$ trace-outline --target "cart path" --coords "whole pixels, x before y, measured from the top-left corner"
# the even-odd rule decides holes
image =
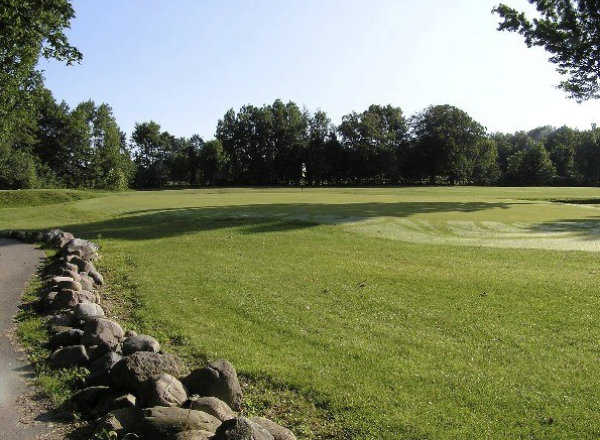
[[[37,267],[44,256],[43,252],[32,245],[12,240],[0,239],[0,440],[30,440],[34,439],[45,430],[42,424],[24,424],[19,421],[21,417],[19,413],[19,399],[28,389],[25,380],[25,376],[28,372],[26,363],[19,359],[23,356],[15,351],[7,335],[13,325],[13,320],[27,282],[35,272]]]

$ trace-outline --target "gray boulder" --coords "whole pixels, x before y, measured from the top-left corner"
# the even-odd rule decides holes
[[[81,344],[81,339],[83,335],[83,331],[79,329],[69,328],[69,329],[62,331],[51,336],[49,340],[49,345],[52,347],[61,347],[79,345]]]
[[[187,392],[179,380],[168,374],[164,373],[154,379],[149,380],[142,388],[140,395],[142,402],[145,407],[161,406],[172,407],[180,407],[187,399]]]
[[[86,384],[91,385],[110,385],[111,383],[109,374],[114,365],[122,359],[122,356],[112,351],[108,351],[94,359],[94,355],[89,355],[92,362],[90,366],[90,373],[86,380]]]
[[[139,429],[142,418],[142,411],[136,408],[123,408],[114,410],[107,414],[101,419],[98,421],[95,432],[98,434],[105,432],[113,431],[120,435],[131,432],[135,432]]]
[[[82,343],[89,346],[98,345],[103,345],[109,347],[112,351],[116,348],[123,338],[124,334],[122,327],[117,323],[111,320],[104,318],[92,318],[86,322],[84,329],[84,335],[82,339]]]
[[[79,282],[80,282],[81,278],[80,274],[76,271],[64,269],[61,272],[60,277],[67,277]]]
[[[89,272],[88,270],[88,275],[92,278],[95,284],[99,285],[103,285],[104,283],[104,279],[102,275],[96,270],[90,270]]]
[[[63,326],[70,327],[74,322],[74,316],[73,312],[68,311],[70,312],[66,312],[50,316],[48,319],[47,323],[49,327],[56,326]]]
[[[85,346],[81,345],[75,345],[73,346],[68,346],[55,350],[50,357],[50,361],[53,366],[57,368],[62,368],[76,366],[86,364],[89,360]]]
[[[181,360],[174,355],[149,352],[137,352],[124,358],[114,365],[110,373],[111,382],[117,389],[132,390],[139,390],[145,382],[164,373],[177,377],[181,377],[185,372],[185,367]]]
[[[174,440],[212,440],[215,433],[209,431],[201,430],[191,430],[187,431],[181,432],[175,435]]]
[[[182,380],[187,389],[192,393],[202,396],[213,396],[218,398],[225,402],[236,411],[240,411],[243,397],[236,371],[232,364],[225,360],[218,360],[210,363],[204,368],[192,371],[193,372]]]
[[[67,264],[75,265],[80,273],[88,273],[93,270],[95,270],[94,266],[91,262],[87,261],[76,255],[70,255],[65,257]]]
[[[200,411],[173,407],[155,407],[142,410],[142,419],[140,424],[139,433],[145,436],[149,439],[174,439],[176,435],[182,432],[194,430],[202,430],[214,433],[221,423],[219,420],[210,415]]]
[[[265,429],[258,425],[243,417],[240,417],[224,421],[215,432],[214,440],[273,440],[273,436]]]
[[[80,276],[80,280],[79,281],[81,285],[83,290],[91,291],[95,289],[94,281],[89,276],[85,274],[81,274]]]
[[[69,272],[75,273],[79,273],[79,267],[75,264],[74,264],[67,262],[63,262],[61,268],[62,266],[62,270]]]
[[[74,311],[76,319],[84,320],[87,321],[93,318],[97,317],[104,318],[105,314],[101,306],[97,304],[89,302],[85,302],[75,305]]]
[[[188,408],[205,412],[215,417],[221,421],[225,421],[237,417],[237,413],[232,410],[225,402],[215,397],[203,397],[194,395],[186,402],[185,407]]]
[[[97,245],[90,241],[78,238],[74,238],[64,244],[61,251],[63,255],[68,255],[70,254],[77,255],[84,260],[88,261],[92,261],[98,257],[97,253],[98,249]]]
[[[103,401],[112,397],[112,392],[109,386],[92,386],[83,389],[74,394],[71,398],[71,402],[79,409],[84,412],[90,413]]]
[[[250,421],[260,426],[268,431],[272,435],[274,440],[296,440],[296,436],[288,429],[268,419],[261,417],[251,417]]]
[[[74,308],[77,304],[84,303],[97,303],[100,297],[96,294],[88,291],[83,290],[79,292],[71,290],[62,290],[57,294],[55,295],[53,300],[52,307],[56,309],[67,308]]]
[[[43,294],[38,303],[41,310],[45,311],[54,310],[58,308],[59,307],[55,307],[55,299],[58,293],[54,291],[50,291]]]
[[[125,338],[122,345],[122,350],[124,355],[132,354],[139,351],[158,352],[160,351],[160,345],[156,339],[150,336],[146,335],[137,335],[131,336]]]
[[[63,280],[62,280],[56,283],[56,286],[58,290],[67,290],[80,291],[82,290],[82,286],[80,282],[76,281],[71,278]],[[66,278],[68,277],[64,277],[62,278]]]

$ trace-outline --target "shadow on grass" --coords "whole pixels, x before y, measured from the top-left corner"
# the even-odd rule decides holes
[[[341,224],[380,216],[401,218],[417,214],[430,213],[474,212],[492,209],[507,209],[511,206],[520,203],[448,202],[399,202],[395,203],[314,204],[310,203],[286,204],[264,204],[229,206],[185,207],[129,211],[118,217],[96,222],[59,225],[63,229],[72,232],[77,236],[91,238],[98,237],[126,240],[137,240],[156,239],[224,228],[241,227],[243,233],[251,234],[289,231],[308,228],[321,224]]]
[[[537,233],[567,233],[573,237],[585,240],[600,240],[600,217],[594,217],[596,218],[576,219],[569,219],[557,220],[549,222],[544,222],[532,225],[528,229],[529,231]]]

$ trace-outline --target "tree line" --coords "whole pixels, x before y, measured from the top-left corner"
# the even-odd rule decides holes
[[[129,187],[154,188],[176,185],[380,185],[425,184],[486,185],[600,185],[600,130],[595,127],[585,130],[544,126],[527,132],[505,133],[490,133],[464,111],[449,105],[431,106],[417,114],[407,118],[399,107],[372,105],[360,113],[352,112],[342,117],[341,123],[335,126],[323,110],[310,112],[294,103],[277,100],[271,104],[260,106],[246,105],[236,111],[231,109],[218,121],[215,139],[205,141],[198,135],[179,137],[161,129],[155,121],[137,123],[129,140],[119,127],[109,105],[85,101],[71,109],[65,102],[57,103],[50,92],[41,85],[31,95],[34,111],[28,111],[8,142],[0,143],[0,188],[26,188],[48,186],[121,190]]]
[[[154,121],[138,123],[129,139],[120,129],[109,105],[85,101],[71,109],[65,102],[58,103],[44,86],[42,74],[36,67],[41,56],[70,64],[81,61],[82,55],[68,40],[64,32],[75,15],[70,0],[0,0],[0,188],[69,187],[121,190],[129,187],[148,188],[182,185],[360,185],[403,184],[600,185],[600,132],[596,125],[587,130],[545,126],[526,132],[490,133],[464,111],[449,105],[432,106],[408,118],[399,107],[372,105],[362,112],[348,113],[336,127],[324,111],[309,112],[293,102],[276,101],[262,106],[246,105],[236,111],[231,108],[217,123],[215,139],[205,141],[199,136],[179,137],[165,131]],[[527,44],[544,46],[567,79],[561,86],[578,100],[597,98],[599,85],[597,63],[600,22],[594,2],[585,0],[555,1],[532,0],[542,17],[531,21],[523,14],[502,4],[493,10],[503,19],[498,29],[522,33]],[[563,29],[568,30],[570,37],[565,39]]]

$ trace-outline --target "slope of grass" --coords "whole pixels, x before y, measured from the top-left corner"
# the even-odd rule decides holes
[[[549,199],[596,198],[600,190],[591,188],[408,188],[404,189],[260,190],[204,190],[125,193],[48,208],[43,214],[32,208],[8,210],[0,218],[0,229],[61,226],[79,235],[100,240],[104,265],[115,289],[111,296],[122,301],[114,312],[128,317],[135,327],[158,336],[168,350],[176,350],[194,363],[218,357],[230,358],[248,382],[250,408],[276,406],[277,395],[290,400],[289,393],[316,403],[307,424],[302,425],[300,404],[295,416],[275,412],[283,420],[290,420],[302,438],[325,438],[330,433],[361,439],[574,439],[600,437],[597,391],[600,306],[597,253],[535,249],[503,249],[479,244],[468,246],[409,242],[362,230],[363,222],[386,218],[440,226],[453,222],[493,222],[527,224],[532,232],[541,225],[562,225],[581,240],[598,241],[595,230],[577,231],[577,222],[598,222],[595,208],[545,202]],[[321,430],[313,425],[318,416],[335,415],[334,430]],[[269,398],[261,400],[256,383],[270,384]]]
[[[86,199],[100,196],[102,193],[97,192],[74,190],[62,190],[54,189],[52,190],[0,190],[0,208],[28,207],[62,203]]]

